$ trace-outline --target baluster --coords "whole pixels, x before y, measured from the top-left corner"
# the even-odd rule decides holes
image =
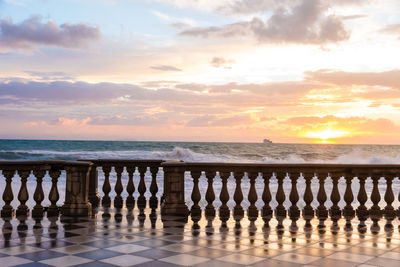
[[[338,188],[338,184],[339,180],[341,177],[341,175],[333,173],[329,174],[330,178],[331,176],[333,186],[332,191],[330,197],[331,202],[332,200],[332,205],[329,211],[329,214],[333,222],[332,229],[336,231],[337,226],[337,222],[341,217],[341,210],[338,204],[340,200],[340,194]]]
[[[396,212],[398,217],[399,217],[400,220],[400,206],[399,206]],[[400,202],[400,192],[399,190],[398,199],[399,204]],[[397,176],[397,178],[399,181],[400,183],[400,176]],[[400,226],[399,224],[399,228],[400,230]]]
[[[292,175],[290,176],[291,180],[291,191],[289,197],[289,199],[291,203],[291,205],[289,209],[289,217],[294,221],[295,221],[299,218],[300,214],[300,211],[297,205],[297,203],[299,200],[299,196],[297,188],[297,182],[299,175]]]
[[[2,173],[6,180],[6,185],[4,189],[2,197],[5,204],[2,209],[1,212],[1,217],[3,218],[12,217],[14,214],[14,210],[11,205],[11,203],[14,198],[13,192],[12,189],[12,178],[13,178],[15,174],[15,170],[3,170]]]
[[[29,197],[29,194],[27,188],[27,179],[29,176],[31,171],[29,170],[19,170],[18,173],[21,179],[21,186],[18,195],[18,199],[20,202],[20,204],[17,209],[16,214],[18,216],[28,216],[29,214],[29,209],[26,204],[27,201]]]
[[[395,211],[393,206],[392,205],[392,204],[394,200],[394,196],[392,188],[392,183],[393,177],[389,175],[386,175],[385,177],[387,186],[385,194],[384,199],[386,203],[386,206],[384,210],[384,214],[387,221],[386,226],[386,227],[391,228],[394,226],[391,223],[393,219],[394,221],[395,215]]]
[[[128,196],[126,200],[126,207],[131,208],[133,208],[135,204],[135,199],[133,195],[135,188],[133,180],[133,176],[135,171],[135,166],[127,166],[128,178],[129,176],[128,181],[127,187],[126,189],[128,193]]]
[[[199,171],[193,171],[192,170],[191,175],[193,179],[193,192],[192,190],[191,198],[193,202],[193,204],[191,208],[191,216],[193,217],[197,217],[201,216],[201,209],[199,205],[199,201],[201,200],[201,196],[199,188],[199,179],[201,175],[201,172]]]
[[[49,172],[49,176],[50,176],[52,180],[52,185],[49,194],[49,199],[51,204],[48,209],[47,214],[49,216],[58,216],[59,210],[58,205],[57,207],[57,202],[59,199],[59,193],[57,185],[59,176],[61,175],[61,171],[59,170],[50,170]]]
[[[35,217],[42,217],[44,212],[44,209],[41,203],[44,199],[44,194],[42,185],[43,179],[46,173],[46,171],[42,170],[35,170],[34,169],[33,174],[36,178],[37,182],[36,184],[36,188],[34,192],[34,200],[36,203],[32,211],[32,216]]]
[[[280,219],[286,217],[286,210],[283,204],[285,200],[285,194],[283,188],[283,180],[285,179],[286,175],[286,173],[276,173],[276,177],[278,182],[278,187],[276,195],[276,200],[278,204],[275,211],[275,216]]]
[[[234,217],[238,218],[239,219],[244,216],[244,211],[242,205],[241,207],[241,203],[243,200],[243,195],[241,187],[241,181],[243,177],[244,173],[242,172],[235,172],[234,175],[236,182],[236,186],[234,194],[234,200],[236,204],[235,203],[234,210]]]
[[[141,208],[142,209],[146,207],[146,199],[144,195],[146,191],[145,178],[147,167],[140,166],[138,169],[139,170],[140,178],[139,184],[138,187],[138,191],[140,195],[139,195],[137,203],[139,208]]]
[[[102,205],[105,207],[110,207],[111,203],[111,199],[109,195],[109,194],[111,190],[111,186],[110,182],[109,175],[111,171],[111,166],[105,165],[106,166],[102,166],[102,171],[103,169],[105,180],[104,178],[104,183],[102,187],[102,189],[104,193],[104,195],[102,199]]]
[[[258,215],[258,210],[255,204],[258,198],[255,186],[255,182],[257,177],[258,177],[258,173],[256,172],[248,172],[248,176],[250,180],[250,187],[248,195],[248,199],[250,203],[250,205],[247,212],[247,215],[250,221],[254,221],[257,219]]]
[[[311,227],[310,220],[313,219],[314,215],[314,211],[312,206],[311,205],[311,204],[313,200],[313,196],[311,188],[311,182],[314,176],[314,174],[307,173],[303,173],[303,176],[305,180],[306,186],[306,187],[303,198],[306,205],[304,206],[302,214],[306,222],[306,227]]]
[[[222,204],[221,205],[219,211],[219,215],[220,219],[224,222],[226,222],[230,216],[230,211],[228,205],[227,207],[227,203],[229,200],[229,193],[227,187],[227,181],[230,175],[230,172],[221,172],[219,173],[222,181],[222,188],[220,194],[220,200]]]
[[[354,198],[351,186],[352,180],[353,178],[354,177],[346,175],[348,176],[345,176],[346,182],[346,188],[344,196],[344,200],[346,203],[346,204],[343,211],[343,215],[347,222],[346,228],[347,227],[351,227],[350,219],[354,218],[355,213],[354,209],[352,205],[352,200],[353,202]]]
[[[268,226],[268,224],[270,220],[272,217],[272,209],[270,205],[272,198],[269,185],[270,179],[272,175],[272,173],[263,173],[264,185],[264,187],[262,197],[264,204],[262,210],[262,216],[265,226]]]
[[[378,184],[380,177],[376,176],[372,176],[374,177],[371,177],[373,181],[373,189],[371,195],[371,200],[373,204],[369,211],[371,219],[373,222],[373,226],[370,227],[374,227],[372,228],[377,229],[379,228],[378,222],[380,219],[382,215],[381,210],[379,206],[379,201],[380,203],[381,198],[378,186]]]
[[[114,207],[117,208],[122,208],[123,206],[123,200],[121,194],[123,190],[122,179],[122,174],[124,167],[122,166],[115,166],[114,168],[116,172],[117,176],[117,178],[114,190],[115,190],[116,194],[114,201]]]
[[[325,189],[325,184],[326,174],[319,174],[317,177],[319,181],[319,188],[317,196],[317,199],[319,203],[319,206],[317,207],[316,214],[317,217],[320,221],[319,227],[324,227],[324,222],[327,218],[328,212],[326,206],[325,208],[325,203],[327,199],[327,197]]]
[[[207,179],[208,185],[205,198],[206,198],[207,203],[208,203],[205,209],[205,215],[207,216],[214,217],[215,215],[215,208],[213,205],[213,203],[215,199],[215,195],[213,187],[213,182],[216,172],[214,171],[206,171],[206,173],[205,174]]]
[[[359,175],[358,180],[359,178],[360,187],[357,198],[360,204],[356,211],[357,213],[357,217],[358,217],[360,221],[365,221],[367,218],[368,214],[368,210],[366,206],[365,205],[366,201],[368,200],[366,191],[365,186],[366,177],[364,176],[360,177]]]
[[[150,206],[153,210],[153,208],[157,208],[158,204],[158,199],[156,195],[158,191],[158,187],[156,177],[157,179],[157,174],[159,169],[158,165],[157,167],[151,167],[150,170],[152,177],[150,188],[151,197],[150,198]]]

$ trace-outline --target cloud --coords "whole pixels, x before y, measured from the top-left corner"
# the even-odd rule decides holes
[[[73,82],[65,81],[21,81],[10,79],[3,79],[0,83],[0,97],[3,103],[32,105],[46,103],[53,105],[64,105],[68,106],[80,104],[97,105],[133,105],[137,103],[149,103],[153,105],[165,105],[170,104],[189,107],[208,105],[209,109],[212,105],[237,107],[256,106],[278,106],[293,105],[298,106],[302,101],[313,103],[317,101],[336,103],[345,102],[351,102],[353,97],[360,97],[366,99],[375,100],[391,98],[396,99],[400,93],[400,70],[394,70],[382,72],[347,72],[327,69],[316,71],[306,72],[304,80],[298,81],[293,81],[238,84],[240,83],[213,84],[191,83],[180,83],[176,81],[155,81],[142,83],[141,86],[130,84]],[[331,95],[335,98],[324,98],[323,101],[316,97],[321,94],[325,96]],[[65,73],[53,73],[61,76]]]
[[[118,114],[111,116],[97,116],[91,119],[89,123],[91,125],[161,125],[168,124],[170,121],[168,117],[162,114],[151,115],[145,114],[137,115],[135,116]]]
[[[175,84],[179,84],[179,82],[178,81],[162,80],[158,80],[154,81],[148,81],[140,83],[141,85],[141,86],[149,88],[155,88],[170,87],[170,86]]]
[[[168,65],[155,65],[150,67],[152,69],[164,71],[182,71],[182,70],[176,67]]]
[[[391,24],[393,25],[389,25],[379,31],[382,33],[389,34],[393,34],[398,36],[398,39],[400,39],[400,24]]]
[[[217,26],[201,28],[194,28],[182,31],[181,36],[187,36],[207,38],[227,38],[247,36],[254,36],[260,43],[286,43],[309,44],[317,44],[334,43],[346,40],[351,36],[344,27],[344,25],[340,17],[328,13],[330,6],[321,0],[303,0],[295,1],[296,5],[289,7],[280,7],[275,10],[270,18],[265,21],[259,17],[255,17],[250,21],[242,21],[218,27]]]
[[[368,17],[368,15],[362,14],[357,14],[355,15],[351,15],[341,16],[341,19],[346,20],[352,20],[357,19],[364,18]]]
[[[0,19],[0,49],[10,50],[11,49],[32,49],[41,46],[56,46],[70,48],[80,48],[86,46],[91,42],[99,39],[101,35],[99,28],[80,23],[81,24],[73,24],[65,23],[58,26],[52,19],[42,24],[42,19],[38,16],[34,16],[19,23],[15,23],[11,20]]]
[[[70,104],[81,103],[99,103],[109,102],[119,98],[128,96],[135,92],[137,96],[143,94],[145,89],[136,86],[119,84],[105,83],[92,84],[84,82],[74,82],[74,83],[65,81],[45,82],[27,82],[9,81],[11,82],[0,83],[0,97],[6,97],[28,101]]]
[[[378,72],[349,72],[334,70],[325,69],[311,72],[306,72],[306,79],[311,81],[315,81],[332,84],[343,86],[361,85],[366,86],[380,86],[393,88],[400,89],[400,69],[396,69],[388,71]]]
[[[273,11],[280,8],[289,8],[299,4],[300,0],[235,0],[220,6],[217,10],[224,13],[233,14],[255,14]],[[353,5],[360,5],[365,4],[369,0],[337,0],[333,1],[329,0],[321,0],[320,2],[324,4],[334,5],[338,6]]]
[[[226,59],[223,57],[213,57],[210,63],[213,67],[217,68],[221,68],[221,67],[230,69],[232,67],[229,65],[235,62],[233,59]]]
[[[231,2],[226,5],[220,6],[217,10],[223,13],[234,14],[254,14],[256,13],[272,11],[279,7],[287,7],[292,5],[298,2],[298,0],[278,0],[280,1],[274,0],[237,0]]]
[[[154,106],[167,105],[171,104],[188,107],[192,109],[206,105],[209,109],[213,105],[239,108],[245,106],[283,105],[296,102],[311,90],[320,88],[320,85],[309,82],[278,82],[259,84],[243,84],[231,83],[219,85],[195,84],[170,84],[168,88],[163,87],[150,89],[130,84],[71,82],[63,81],[41,82],[37,81],[25,82],[8,80],[0,84],[0,99],[6,99],[30,106],[47,104],[56,105],[72,106],[85,104],[95,106],[113,105],[132,106],[143,103]],[[158,85],[168,85],[162,82]]]
[[[44,120],[38,121],[29,121],[24,123],[25,126],[35,127],[44,126],[54,126],[73,127],[84,126],[88,124],[92,119],[89,117],[81,119],[76,118],[60,117],[56,119],[58,120],[52,121],[42,121]]]
[[[193,127],[223,127],[240,126],[247,125],[255,122],[254,121],[254,120],[250,115],[246,114],[239,114],[241,115],[226,116],[204,115],[196,117],[190,120],[186,125],[186,126]]]
[[[43,81],[54,81],[58,80],[59,81],[72,80],[76,79],[72,75],[65,72],[50,72],[32,71],[24,71],[32,77],[38,80]]]

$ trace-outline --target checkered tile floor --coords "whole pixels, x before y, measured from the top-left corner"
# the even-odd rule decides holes
[[[384,228],[385,220],[381,220],[379,232],[372,234],[371,229],[371,222],[367,221],[367,231],[363,234],[359,232],[357,226],[358,222],[354,220],[352,230],[345,230],[344,221],[339,222],[340,229],[337,233],[331,232],[331,221],[326,221],[325,231],[320,231],[317,220],[312,221],[313,226],[311,231],[306,231],[302,219],[297,222],[297,229],[293,228],[289,219],[284,221],[284,231],[278,231],[274,219],[270,223],[270,228],[263,228],[263,222],[260,218],[253,225],[245,218],[241,220],[239,227],[231,218],[224,227],[218,218],[207,221],[204,217],[195,225],[190,216],[186,223],[173,218],[161,218],[158,213],[150,215],[151,211],[146,209],[142,215],[138,210],[129,211],[124,209],[119,212],[111,209],[98,211],[93,219],[56,218],[37,220],[30,218],[24,219],[0,220],[0,266],[172,266],[204,266],[208,267],[241,266],[328,266],[342,267],[353,266],[400,266],[400,245],[399,222],[397,218],[392,224],[394,228],[390,231]]]

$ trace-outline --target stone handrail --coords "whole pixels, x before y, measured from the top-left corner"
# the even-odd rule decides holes
[[[392,205],[395,199],[392,186],[393,179],[400,176],[400,165],[344,164],[262,164],[218,163],[165,162],[162,165],[164,172],[164,188],[165,202],[162,207],[162,214],[186,215],[190,213],[192,218],[200,215],[202,211],[199,203],[202,197],[199,188],[199,179],[204,172],[207,179],[207,189],[204,197],[207,202],[205,209],[205,216],[215,216],[216,210],[213,204],[215,197],[213,183],[217,173],[223,182],[219,197],[221,204],[219,211],[219,216],[222,221],[229,219],[230,211],[226,203],[231,199],[227,187],[227,179],[232,176],[235,180],[235,190],[233,196],[234,203],[233,216],[240,219],[245,214],[241,204],[244,198],[241,184],[245,176],[249,179],[250,186],[247,199],[250,204],[247,210],[247,215],[250,221],[255,221],[260,214],[255,204],[260,197],[264,203],[260,213],[262,218],[267,223],[271,219],[274,213],[279,222],[288,215],[293,220],[297,220],[300,216],[300,210],[297,204],[300,198],[297,183],[302,175],[305,181],[305,190],[303,195],[304,207],[301,214],[308,224],[315,214],[321,223],[329,217],[335,222],[343,216],[348,222],[357,215],[360,221],[369,217],[375,222],[380,219],[382,215],[389,221],[393,220],[396,216],[396,212],[400,217],[400,208],[396,211]],[[184,189],[185,173],[189,172],[193,180],[193,187],[191,197],[193,204],[189,210],[185,202]],[[385,206],[383,210],[379,206],[381,195],[377,183],[382,176],[386,182],[386,190],[384,194]],[[291,204],[287,210],[284,205],[286,198],[283,185],[285,177],[290,178],[291,185],[289,200]],[[277,189],[275,197],[277,205],[274,211],[271,207],[272,196],[270,186],[271,176],[277,180]],[[255,182],[259,176],[264,182],[263,193],[259,196],[256,191]],[[319,181],[318,195],[313,195],[311,188],[311,182],[314,177]],[[351,187],[352,181],[357,176],[360,188],[357,197],[353,192]],[[332,190],[330,196],[326,194],[325,181],[328,176],[332,179]],[[366,191],[365,183],[370,176],[373,188],[369,200]],[[339,192],[338,183],[342,176],[346,183],[345,192]],[[355,196],[360,203],[356,210],[352,205]],[[311,204],[315,198],[319,204],[315,211]],[[332,205],[329,210],[325,205],[327,200],[331,201]],[[346,203],[342,210],[338,204],[342,200]],[[370,209],[365,205],[368,200],[372,202]]]
[[[47,216],[58,216],[59,212],[59,208],[56,203],[59,199],[58,180],[62,171],[66,171],[66,184],[65,201],[61,208],[62,215],[73,216],[91,215],[91,206],[88,200],[88,195],[89,175],[92,163],[88,162],[66,161],[0,161],[0,169],[6,181],[2,197],[5,203],[1,210],[1,217],[12,217],[14,214],[14,209],[11,204],[14,198],[12,187],[13,178],[18,174],[21,182],[17,198],[20,203],[16,210],[16,216],[27,216],[30,212],[29,207],[25,204],[29,199],[29,194],[27,186],[27,181],[31,174],[36,178],[36,187],[33,195],[33,199],[36,203],[32,210],[32,217],[42,217],[46,209],[41,204],[45,197],[42,185],[43,179],[47,174],[51,177],[52,185],[48,197],[51,204],[47,209]]]

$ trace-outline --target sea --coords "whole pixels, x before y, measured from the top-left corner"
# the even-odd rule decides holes
[[[400,145],[353,145],[331,144],[298,144],[276,143],[269,144],[261,143],[196,142],[127,141],[88,141],[54,140],[0,140],[0,160],[12,161],[27,160],[61,160],[94,159],[104,158],[109,159],[147,159],[180,160],[188,162],[231,162],[254,163],[348,163],[371,164],[400,164]],[[191,205],[190,195],[193,185],[190,174],[186,174],[185,188],[186,200]],[[261,196],[263,187],[263,182],[260,176],[255,184],[259,197],[256,206],[262,206]],[[32,175],[28,180],[28,188],[31,195],[28,204],[34,205],[32,198],[36,183]],[[60,202],[63,202],[65,185],[65,174],[63,173],[59,180]],[[214,184],[216,197],[215,206],[220,205],[218,197],[222,182],[216,177]],[[160,171],[157,180],[159,187],[158,195],[161,196],[163,189],[162,171]],[[18,178],[14,177],[13,184],[14,195],[17,196],[20,183]],[[200,188],[203,195],[208,185],[204,176],[200,181]],[[400,180],[396,178],[393,184],[395,196],[399,194]],[[50,190],[50,178],[46,177],[43,182],[45,193]],[[248,179],[244,178],[242,186],[245,197],[249,187]],[[304,180],[300,179],[298,185],[300,197],[304,192]],[[291,185],[289,179],[286,179],[284,185],[286,195],[288,196]],[[234,189],[234,182],[232,176],[228,183],[228,188],[232,196]],[[385,180],[381,179],[379,185],[382,197],[386,187]],[[358,189],[358,183],[354,178],[352,186],[355,193],[355,205]],[[274,195],[277,187],[276,182],[272,177],[271,184],[272,195]],[[312,189],[316,196],[318,189],[318,181],[314,179]],[[328,177],[326,187],[328,196],[333,185]],[[343,193],[345,189],[345,182],[342,178],[339,183],[339,189]],[[100,169],[99,171],[100,194],[104,177]],[[4,177],[0,176],[0,195],[4,187]],[[367,181],[367,193],[370,194],[372,187],[371,181]],[[112,187],[115,183],[115,172],[111,176]],[[127,174],[124,172],[123,183],[126,184]],[[149,174],[145,180],[149,187],[150,181]],[[139,178],[136,174],[134,180],[137,186]],[[200,204],[206,205],[204,195]],[[248,203],[245,198],[243,204],[245,208]],[[300,199],[299,206],[304,205]],[[228,204],[233,205],[233,199]],[[291,204],[286,200],[285,205]],[[319,204],[314,200],[314,205]],[[343,199],[339,204],[344,204]],[[49,203],[47,199],[43,203]],[[3,204],[0,199],[0,207]],[[14,200],[14,206],[18,200]],[[123,196],[127,195],[125,190]],[[397,199],[395,205],[399,204]],[[147,191],[146,196],[150,196]]]

